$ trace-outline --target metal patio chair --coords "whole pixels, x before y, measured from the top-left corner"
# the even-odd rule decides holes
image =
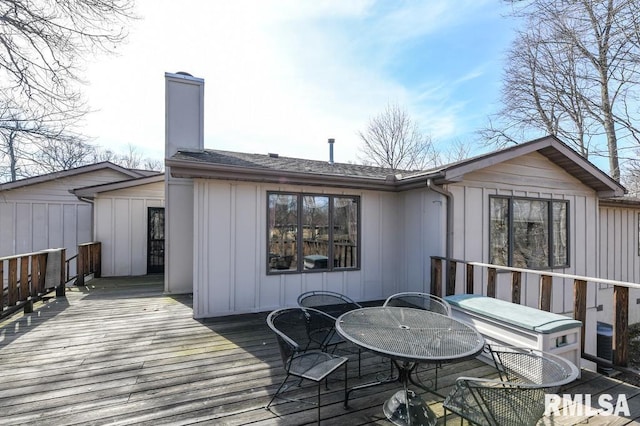
[[[335,325],[335,320],[341,315],[352,310],[362,308],[362,306],[347,296],[336,292],[321,290],[316,290],[303,293],[298,297],[298,305],[305,308],[313,308],[321,311],[332,317]],[[336,342],[331,342],[334,349],[340,343],[348,343],[337,334],[332,337]],[[361,377],[361,349],[357,347],[358,355],[358,377]]]
[[[388,306],[409,307],[426,310],[442,314],[447,316],[451,316],[451,308],[448,302],[437,296],[426,293],[418,292],[401,292],[388,297],[384,303],[384,306]]]
[[[437,296],[421,292],[401,292],[389,296],[385,301],[383,306],[407,307],[425,310],[441,314],[447,316],[451,316],[451,307],[447,301]],[[434,385],[434,390],[437,390],[438,375],[438,371],[442,364],[435,364],[432,368],[428,368],[421,371],[433,369],[435,373],[433,381]],[[415,376],[419,378],[419,374]]]
[[[271,312],[267,318],[267,324],[276,335],[283,364],[287,375],[265,408],[269,409],[277,396],[286,389],[285,384],[291,376],[316,382],[318,386],[317,394],[318,422],[320,424],[320,406],[321,382],[325,380],[340,367],[344,364],[344,385],[345,399],[347,392],[347,366],[348,358],[334,355],[318,348],[318,343],[309,336],[310,325],[309,327],[310,316],[309,311],[302,308],[283,308]]]
[[[556,394],[560,387],[573,381],[578,377],[579,372],[576,366],[566,359],[553,354],[529,348],[503,347],[490,346],[489,350],[499,374],[499,379],[491,379],[467,377],[459,377],[453,389],[443,403],[445,410],[445,424],[448,410],[453,412],[470,423],[483,426],[520,426],[535,425],[544,414],[545,408],[545,394]]]

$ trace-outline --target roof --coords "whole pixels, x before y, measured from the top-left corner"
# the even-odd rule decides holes
[[[400,191],[424,186],[430,180],[437,184],[461,182],[466,174],[533,152],[538,152],[597,192],[600,197],[624,196],[625,188],[553,135],[542,138],[425,171],[399,171],[385,168],[283,157],[275,155],[251,154],[217,150],[191,151],[179,151],[165,162],[170,167],[172,176],[186,178],[211,178],[263,182],[331,186],[392,191]]]
[[[99,193],[116,190],[124,189],[142,185],[164,181],[164,173],[156,173],[156,174],[149,176],[145,176],[133,179],[129,179],[120,181],[78,188],[69,191],[80,198],[94,199]]]
[[[299,184],[385,190],[393,190],[400,175],[394,169],[343,163],[331,163],[324,161],[310,160],[280,156],[275,154],[254,154],[207,149],[203,151],[179,151],[166,161],[166,166],[171,167],[171,175],[175,177],[192,178],[210,178],[266,182],[288,184]]]
[[[146,175],[139,170],[134,170],[125,168],[107,161],[104,162],[96,163],[67,170],[45,174],[37,176],[26,178],[3,184],[0,184],[0,191],[14,189],[64,178],[105,169],[110,169],[121,173],[132,178],[137,178]]]
[[[439,184],[463,181],[466,174],[516,158],[533,152],[537,152],[542,155],[590,188],[594,189],[602,198],[623,196],[627,191],[624,187],[578,153],[554,136],[548,136],[500,150],[488,153],[444,166],[438,169],[415,174],[405,179],[405,181],[419,179],[430,176]]]

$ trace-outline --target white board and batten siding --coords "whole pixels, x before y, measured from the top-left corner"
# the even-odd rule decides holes
[[[68,190],[75,188],[107,183],[127,178],[124,174],[112,169],[102,169],[84,173],[50,180],[0,192],[0,256],[5,256],[36,251],[50,248],[63,247],[67,249],[67,258],[76,254],[78,244],[92,241],[92,208],[89,203],[81,201]]]
[[[561,200],[569,200],[569,267],[553,270],[562,273],[597,276],[598,204],[595,192],[542,155],[535,152],[467,174],[463,182],[448,185],[447,189],[454,195],[454,227],[453,258],[489,263],[489,204],[491,195]],[[552,311],[559,313],[571,312],[573,308],[573,280],[553,280]],[[539,277],[534,275],[523,275],[522,280],[522,304],[537,308],[539,293]],[[510,300],[510,274],[498,273],[497,296],[502,299]],[[475,271],[476,293],[486,293],[486,270]],[[595,292],[592,288],[589,292],[589,306],[595,306]],[[463,291],[464,280],[458,280],[457,294]]]
[[[423,280],[424,271],[411,271],[404,260],[406,252],[418,245],[419,234],[415,236],[410,244],[405,245],[405,218],[402,214],[403,195],[394,193],[297,186],[283,186],[198,179],[194,183],[194,277],[194,317],[200,318],[242,313],[267,311],[282,307],[297,305],[297,295],[310,290],[330,290],[345,294],[356,300],[380,300],[395,292],[407,290],[407,277],[418,277]],[[267,191],[285,191],[360,196],[361,230],[359,241],[361,248],[361,269],[355,271],[284,274],[268,275],[266,254],[267,238]],[[421,263],[412,267],[423,268]]]
[[[600,250],[600,276],[609,279],[640,284],[640,243],[639,239],[640,225],[640,208],[633,206],[604,204],[600,206],[599,246]],[[609,324],[613,324],[613,286],[609,285],[599,284],[597,294],[597,304],[604,308],[598,312],[598,320]],[[630,288],[629,295],[629,324],[640,323],[640,311],[638,302],[640,298],[640,290]]]
[[[147,268],[148,207],[164,207],[164,181],[160,181],[111,191],[102,192],[94,199],[94,239],[101,242],[102,248],[102,276],[129,276],[146,275]]]

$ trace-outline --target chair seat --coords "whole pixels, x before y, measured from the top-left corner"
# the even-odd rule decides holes
[[[289,373],[296,376],[315,381],[321,381],[338,368],[348,361],[348,358],[344,357],[335,356],[325,352],[319,351],[308,351],[292,358],[289,365]]]

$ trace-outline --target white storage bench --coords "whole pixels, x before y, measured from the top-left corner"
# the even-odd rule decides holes
[[[453,317],[471,324],[485,337],[487,343],[500,345],[528,347],[556,354],[574,363],[580,370],[581,350],[581,322],[563,315],[552,313],[502,300],[480,295],[469,294],[446,296],[446,301],[451,305]]]

